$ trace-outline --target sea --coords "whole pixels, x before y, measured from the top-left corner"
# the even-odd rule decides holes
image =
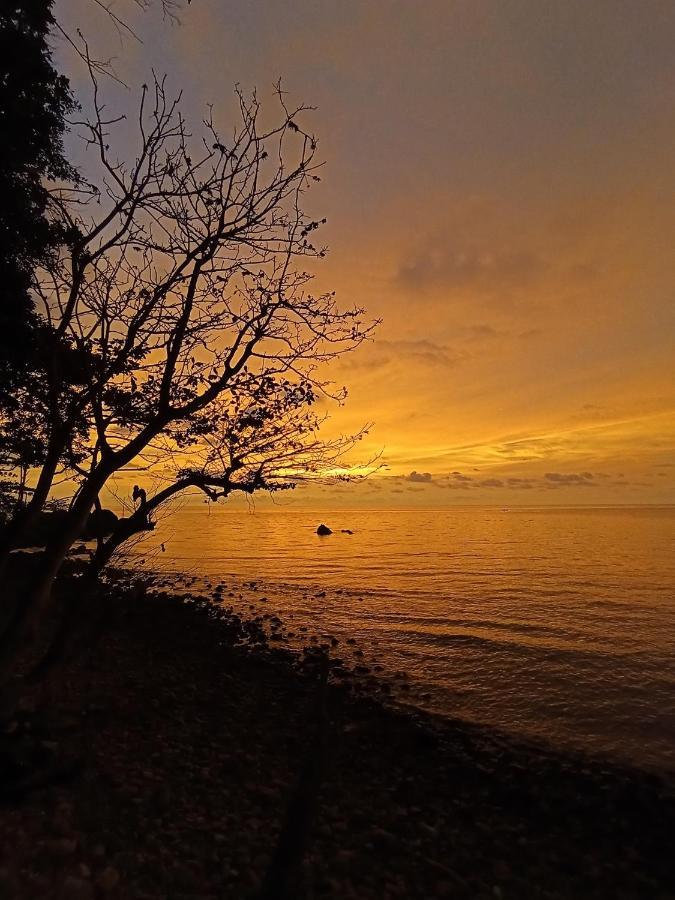
[[[352,509],[186,505],[158,523],[156,531],[132,550],[136,563],[180,578],[204,589],[223,583],[226,602],[264,609],[278,616],[297,634],[335,634],[340,655],[357,652],[363,664],[408,682],[408,702],[444,716],[462,719],[559,749],[580,750],[649,768],[675,771],[675,507],[404,508]],[[321,538],[315,531],[324,522],[333,534]]]

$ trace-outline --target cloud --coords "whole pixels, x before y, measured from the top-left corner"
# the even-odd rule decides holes
[[[549,268],[548,263],[539,254],[526,250],[481,251],[461,249],[454,245],[437,245],[420,250],[417,254],[402,261],[395,276],[396,283],[403,288],[425,289],[438,287],[448,290],[469,288],[490,292],[497,291],[502,292],[504,288],[520,287],[530,284]]]
[[[394,476],[394,478],[417,485],[420,491],[424,485],[432,485],[439,488],[455,490],[495,489],[525,490],[570,487],[585,487],[597,485],[596,478],[610,479],[614,476],[599,473],[595,475],[589,472],[571,473],[550,472],[541,477],[488,477],[480,479],[471,478],[458,471],[454,471],[445,476],[435,476],[428,472],[419,472],[415,470],[404,476]]]
[[[381,341],[377,342],[380,348],[386,352],[388,351],[398,356],[405,356],[415,361],[430,364],[451,367],[466,358],[466,354],[460,353],[445,345],[441,345],[427,339],[411,340]]]
[[[433,477],[431,473],[427,472],[418,472],[413,470],[406,478],[407,481],[418,483],[422,483],[429,484],[433,483]]]
[[[494,445],[494,452],[510,462],[520,461],[524,462],[542,459],[555,455],[559,449],[559,443],[555,437],[532,437],[528,438],[516,438]]]
[[[510,477],[506,479],[507,487],[518,489],[532,489],[537,485],[537,481],[534,479],[530,479],[515,477]]]
[[[468,358],[468,353],[455,350],[449,346],[436,343],[428,339],[406,340],[389,340],[376,338],[372,344],[368,344],[342,364],[343,369],[349,371],[364,369],[371,372],[401,361],[410,362],[435,367],[452,368]]]
[[[472,478],[457,469],[445,474],[438,474],[414,469],[407,474],[380,476],[383,493],[379,496],[384,497],[389,493],[423,493],[429,501],[432,497],[442,497],[441,491],[460,492],[477,501],[488,501],[488,495],[496,491],[511,494],[529,492],[528,502],[533,502],[534,498],[544,498],[548,493],[560,491],[573,493],[581,488],[594,488],[598,491],[611,491],[610,498],[617,491],[632,490],[651,486],[644,481],[625,478],[613,472],[588,471],[572,472],[548,472],[541,474],[506,475],[502,469],[496,471],[488,468]],[[600,496],[594,493],[595,500]],[[668,474],[662,470],[661,474]]]
[[[466,327],[464,339],[467,341],[476,342],[487,340],[491,340],[505,335],[506,332],[498,330],[491,325],[487,324],[476,324]]]
[[[555,485],[569,485],[592,486],[594,476],[588,472],[578,473],[563,473],[553,472],[545,474],[545,479],[549,482]]]

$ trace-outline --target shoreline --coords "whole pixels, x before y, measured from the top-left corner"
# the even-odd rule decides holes
[[[3,804],[0,886],[8,897],[52,898],[259,897],[305,766],[318,766],[302,836],[304,855],[292,873],[292,897],[366,898],[417,897],[667,898],[675,892],[668,840],[675,825],[675,786],[672,777],[514,739],[485,727],[385,704],[329,682],[323,701],[323,740],[317,744],[317,651],[306,654],[302,673],[281,641],[263,640],[262,622],[241,618],[185,592],[125,600],[113,625],[91,652],[72,664],[42,710],[37,695],[17,730],[28,727],[49,753],[78,759],[82,765],[70,783],[31,792],[21,804]]]
[[[380,702],[411,713],[501,736],[504,740],[543,751],[559,746],[561,753],[598,761],[603,764],[650,772],[675,779],[675,760],[671,754],[658,753],[652,748],[637,755],[620,747],[616,740],[613,746],[603,745],[603,741],[583,733],[577,742],[570,740],[571,729],[561,735],[559,745],[547,728],[536,731],[522,727],[512,731],[497,722],[459,713],[444,703],[445,695],[441,692],[431,693],[428,684],[418,683],[414,672],[406,669],[404,660],[392,660],[388,655],[385,641],[374,641],[362,633],[355,639],[353,631],[345,631],[344,625],[333,624],[321,612],[310,614],[305,610],[299,616],[293,607],[300,597],[307,603],[323,603],[323,598],[351,593],[352,599],[362,592],[316,584],[292,584],[264,579],[249,580],[235,575],[220,576],[157,569],[146,572],[153,593],[166,596],[177,593],[189,594],[204,602],[209,602],[260,624],[274,645],[302,655],[309,643],[310,651],[320,647],[332,656],[331,680],[353,687],[359,695],[376,698]],[[128,569],[118,569],[116,575],[124,583],[135,577]]]

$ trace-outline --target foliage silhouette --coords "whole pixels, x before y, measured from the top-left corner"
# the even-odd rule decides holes
[[[35,267],[52,260],[66,236],[63,222],[48,216],[49,193],[44,180],[74,179],[75,173],[64,157],[62,141],[65,128],[65,118],[75,107],[66,78],[58,74],[53,67],[47,39],[53,21],[50,2],[26,2],[22,0],[9,0],[0,11],[0,123],[2,127],[0,146],[0,405],[13,407],[13,394],[27,376],[40,343],[41,332],[31,297],[31,288]]]

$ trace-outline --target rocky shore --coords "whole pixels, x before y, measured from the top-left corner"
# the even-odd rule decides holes
[[[45,900],[235,898],[423,898],[668,900],[675,895],[672,836],[675,831],[675,792],[670,778],[524,744],[473,726],[389,708],[350,687],[360,673],[335,671],[326,679],[325,654],[339,656],[341,648],[315,639],[304,654],[285,650],[274,614],[247,622],[231,610],[186,596],[164,593],[124,601],[105,634],[46,689],[26,697],[3,737],[3,761],[16,767],[18,746],[32,765],[14,773],[14,783],[4,778],[0,822],[0,897]]]

